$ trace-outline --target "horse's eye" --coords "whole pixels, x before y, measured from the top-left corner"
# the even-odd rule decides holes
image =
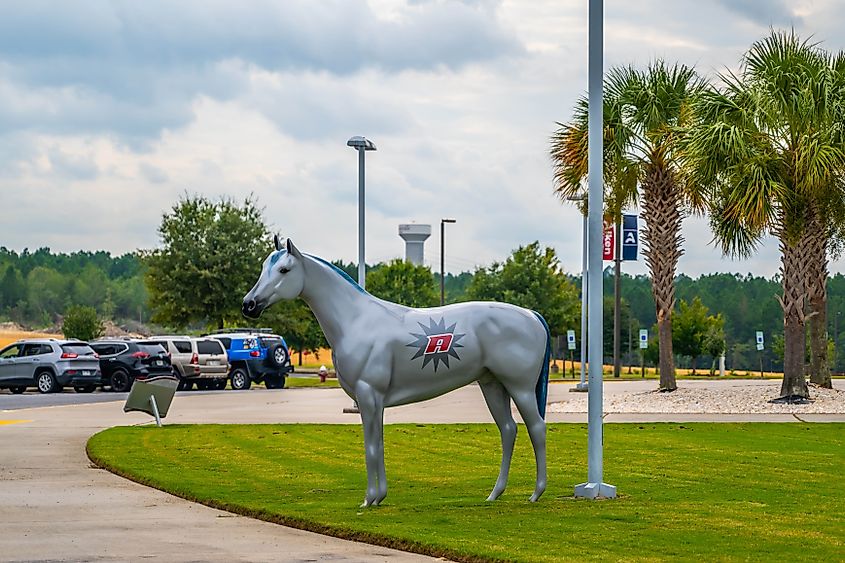
[[[286,267],[282,267],[279,269],[279,273],[284,274],[288,273],[290,270],[290,269]]]

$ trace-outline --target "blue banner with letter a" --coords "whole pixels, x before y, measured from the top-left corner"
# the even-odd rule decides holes
[[[622,261],[636,261],[638,252],[638,219],[637,215],[623,215],[622,228]]]

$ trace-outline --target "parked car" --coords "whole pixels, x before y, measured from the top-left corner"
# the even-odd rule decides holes
[[[286,374],[294,370],[290,362],[289,350],[282,336],[273,334],[267,329],[242,329],[216,332],[211,336],[221,342],[226,349],[230,366],[229,376],[232,388],[236,390],[249,389],[253,382],[258,383],[264,382],[268,389],[283,389],[286,382]]]
[[[173,371],[169,354],[157,343],[127,340],[105,339],[96,341],[91,343],[91,348],[99,354],[99,363],[102,374],[102,384],[117,392],[125,392],[130,390],[135,379],[143,380],[149,377],[164,375],[172,375]]]
[[[190,390],[195,384],[198,389],[225,389],[229,371],[229,366],[226,351],[219,341],[211,338],[193,338],[185,336],[153,336],[146,341],[159,344],[170,353],[175,375],[179,378],[179,390]]]
[[[29,386],[36,386],[41,393],[61,392],[64,386],[72,385],[77,392],[84,393],[92,392],[101,382],[101,372],[98,357],[94,350],[85,342],[74,340],[40,339],[29,339],[18,341],[0,350],[0,388],[8,388],[15,394],[23,393]]]

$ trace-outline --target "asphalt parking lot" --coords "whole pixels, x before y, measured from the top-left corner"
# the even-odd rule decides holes
[[[7,411],[34,408],[87,404],[120,401],[124,401],[129,393],[118,393],[98,391],[91,393],[78,393],[67,389],[60,393],[43,394],[31,390],[19,395],[12,394],[7,390],[0,391],[0,411],[9,410]],[[185,393],[194,395],[212,393],[223,393],[227,391],[187,391],[177,393],[181,395]]]

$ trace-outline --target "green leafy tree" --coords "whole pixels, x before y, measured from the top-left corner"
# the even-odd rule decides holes
[[[615,299],[611,296],[604,296],[603,303],[603,352],[604,356],[613,357],[613,338],[615,309]],[[631,320],[631,310],[626,299],[621,299],[619,316],[620,320],[620,340],[627,343],[629,338],[632,323]]]
[[[2,278],[0,278],[0,310],[8,309],[16,306],[26,295],[26,288],[20,273],[18,269],[12,264],[8,264],[5,269]]]
[[[286,342],[298,355],[298,363],[302,366],[302,357],[305,352],[315,353],[319,349],[328,345],[321,328],[308,305],[300,299],[290,301],[282,300],[264,312],[262,316],[262,324],[271,328],[277,333],[283,336]]]
[[[407,262],[401,259],[395,259],[387,264],[373,269],[367,277],[367,291],[379,298],[411,307],[431,307],[439,304],[439,296],[435,288],[434,277],[428,267]]]
[[[109,283],[105,270],[90,262],[84,266],[78,274],[73,276],[74,284],[74,293],[72,297],[74,303],[94,307],[96,307],[102,303],[105,297],[109,295]]]
[[[93,307],[76,305],[67,309],[63,320],[62,329],[65,338],[72,339],[77,339],[85,341],[91,341],[103,335],[104,331],[104,326]]]
[[[145,253],[146,279],[154,321],[170,326],[183,327],[192,323],[202,322],[211,327],[223,328],[225,321],[241,321],[242,299],[258,277],[262,262],[271,249],[270,235],[255,201],[249,197],[240,205],[226,198],[215,202],[200,196],[184,196],[163,218],[158,230],[163,247]]]
[[[673,323],[673,345],[676,353],[690,357],[694,375],[696,368],[696,359],[704,353],[704,340],[708,327],[707,309],[697,297],[691,304],[681,300],[678,311],[674,316]]]
[[[726,341],[724,327],[724,319],[720,313],[719,315],[709,317],[708,328],[704,338],[703,349],[705,353],[710,355],[712,359],[710,371],[710,376],[714,375],[716,362],[725,353],[726,347]]]
[[[548,247],[542,249],[537,241],[526,246],[520,247],[503,263],[493,263],[490,267],[477,269],[473,279],[467,290],[467,298],[473,300],[506,302],[539,312],[547,321],[552,335],[564,334],[566,330],[578,326],[580,322],[580,303],[577,289],[560,268],[559,261],[554,250]]]
[[[70,297],[72,293],[72,279],[53,269],[43,266],[37,266],[28,272],[26,284],[28,295],[27,294],[28,306],[31,317],[47,323],[53,322],[55,316],[72,304]]]

